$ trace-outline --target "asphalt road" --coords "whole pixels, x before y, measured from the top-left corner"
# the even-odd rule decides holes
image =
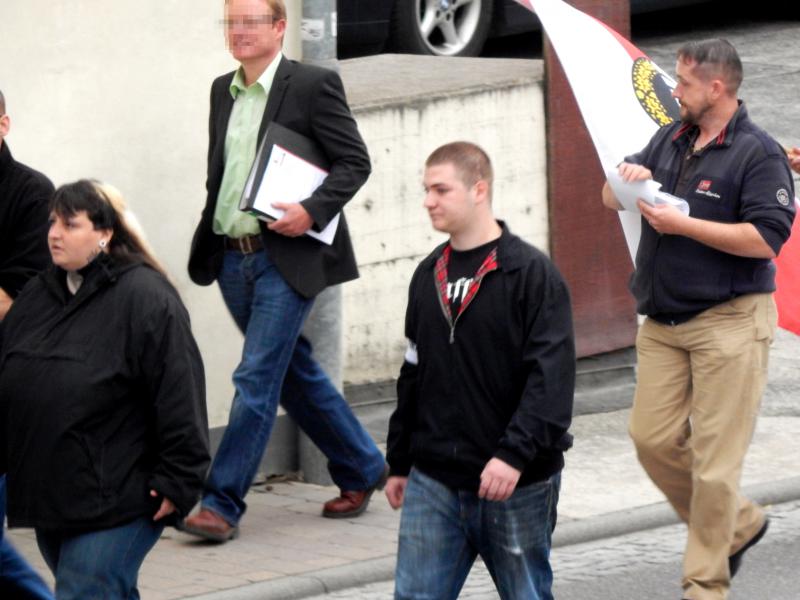
[[[681,596],[681,560],[686,534],[683,524],[598,541],[559,548],[553,551],[552,562],[555,575],[554,596],[557,600],[678,600]],[[795,600],[799,597],[797,567],[800,556],[800,501],[769,507],[771,523],[768,533],[759,544],[748,552],[733,585],[730,600]],[[317,596],[308,600],[387,600],[393,597],[393,582],[384,582]],[[482,563],[478,562],[474,567],[459,597],[463,600],[497,600],[498,596],[490,577]]]

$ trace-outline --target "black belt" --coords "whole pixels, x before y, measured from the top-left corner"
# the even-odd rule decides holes
[[[251,254],[263,248],[263,241],[260,234],[256,234],[239,238],[235,238],[225,237],[225,248],[238,251],[244,254]]]

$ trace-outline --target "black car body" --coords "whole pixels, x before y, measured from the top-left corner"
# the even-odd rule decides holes
[[[487,38],[530,32],[539,29],[539,22],[534,14],[514,0],[474,0],[466,3],[455,0],[439,0],[436,12],[451,13],[457,28],[462,27],[466,32],[462,37],[462,43],[448,45],[435,31],[427,35],[420,30],[429,8],[427,0],[337,0],[339,56],[343,58],[378,53],[383,51],[460,56],[478,55]],[[637,14],[697,3],[704,0],[631,0],[631,14]],[[474,26],[461,25],[466,22],[461,16],[465,10],[473,10],[477,19],[473,18]]]

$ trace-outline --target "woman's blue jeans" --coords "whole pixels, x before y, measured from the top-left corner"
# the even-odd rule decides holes
[[[161,523],[154,523],[151,516],[145,516],[122,526],[75,535],[68,535],[36,529],[37,542],[45,560],[55,576],[56,584],[56,599],[61,600],[136,600],[140,598],[137,586],[138,574],[145,557],[158,540],[164,527]]]
[[[481,556],[496,585],[500,597],[505,600],[552,600],[552,573],[549,561],[552,534],[556,521],[560,474],[556,474],[546,481],[527,485],[516,490],[507,501],[497,502],[480,499],[475,492],[454,490],[413,468],[405,491],[400,526],[395,591],[395,600],[456,600],[477,555]]]
[[[235,391],[227,427],[215,456],[202,502],[203,506],[219,514],[230,524],[237,524],[246,509],[245,497],[258,468],[275,420],[279,403],[328,459],[328,470],[337,486],[345,490],[363,490],[373,485],[383,473],[384,459],[376,445],[312,355],[311,345],[300,333],[314,300],[304,298],[288,285],[264,251],[247,254],[227,250],[218,280],[226,305],[245,338],[241,361],[233,375]]]

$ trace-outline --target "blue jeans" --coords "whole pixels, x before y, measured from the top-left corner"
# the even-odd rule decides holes
[[[56,596],[58,600],[136,600],[140,598],[137,587],[138,573],[146,555],[159,539],[164,526],[153,522],[151,516],[145,516],[119,527],[76,535],[68,535],[36,529],[37,542],[45,560],[55,576],[56,584]]]
[[[479,499],[476,492],[453,490],[413,468],[405,491],[400,525],[395,590],[395,600],[456,600],[477,555],[481,556],[494,581],[500,598],[511,600],[552,600],[552,573],[549,561],[552,533],[555,527],[560,478],[560,473],[543,482],[530,484],[516,490],[507,501],[495,502]]]
[[[27,562],[20,556],[7,539],[3,538],[3,524],[5,516],[5,475],[1,475],[0,480],[0,598],[15,598],[37,600],[52,600],[53,596],[46,584]]]
[[[242,358],[233,375],[235,391],[227,427],[216,454],[207,482],[202,505],[218,514],[231,524],[237,524],[246,509],[244,498],[256,473],[274,423],[279,402],[295,422],[327,457],[329,473],[336,485],[345,490],[363,490],[373,485],[383,475],[384,459],[373,440],[355,417],[344,399],[312,356],[311,344],[301,334],[302,326],[313,304],[313,299],[306,299],[289,286],[263,250],[247,256],[237,251],[226,251],[218,281],[226,304],[235,322],[245,336]]]

